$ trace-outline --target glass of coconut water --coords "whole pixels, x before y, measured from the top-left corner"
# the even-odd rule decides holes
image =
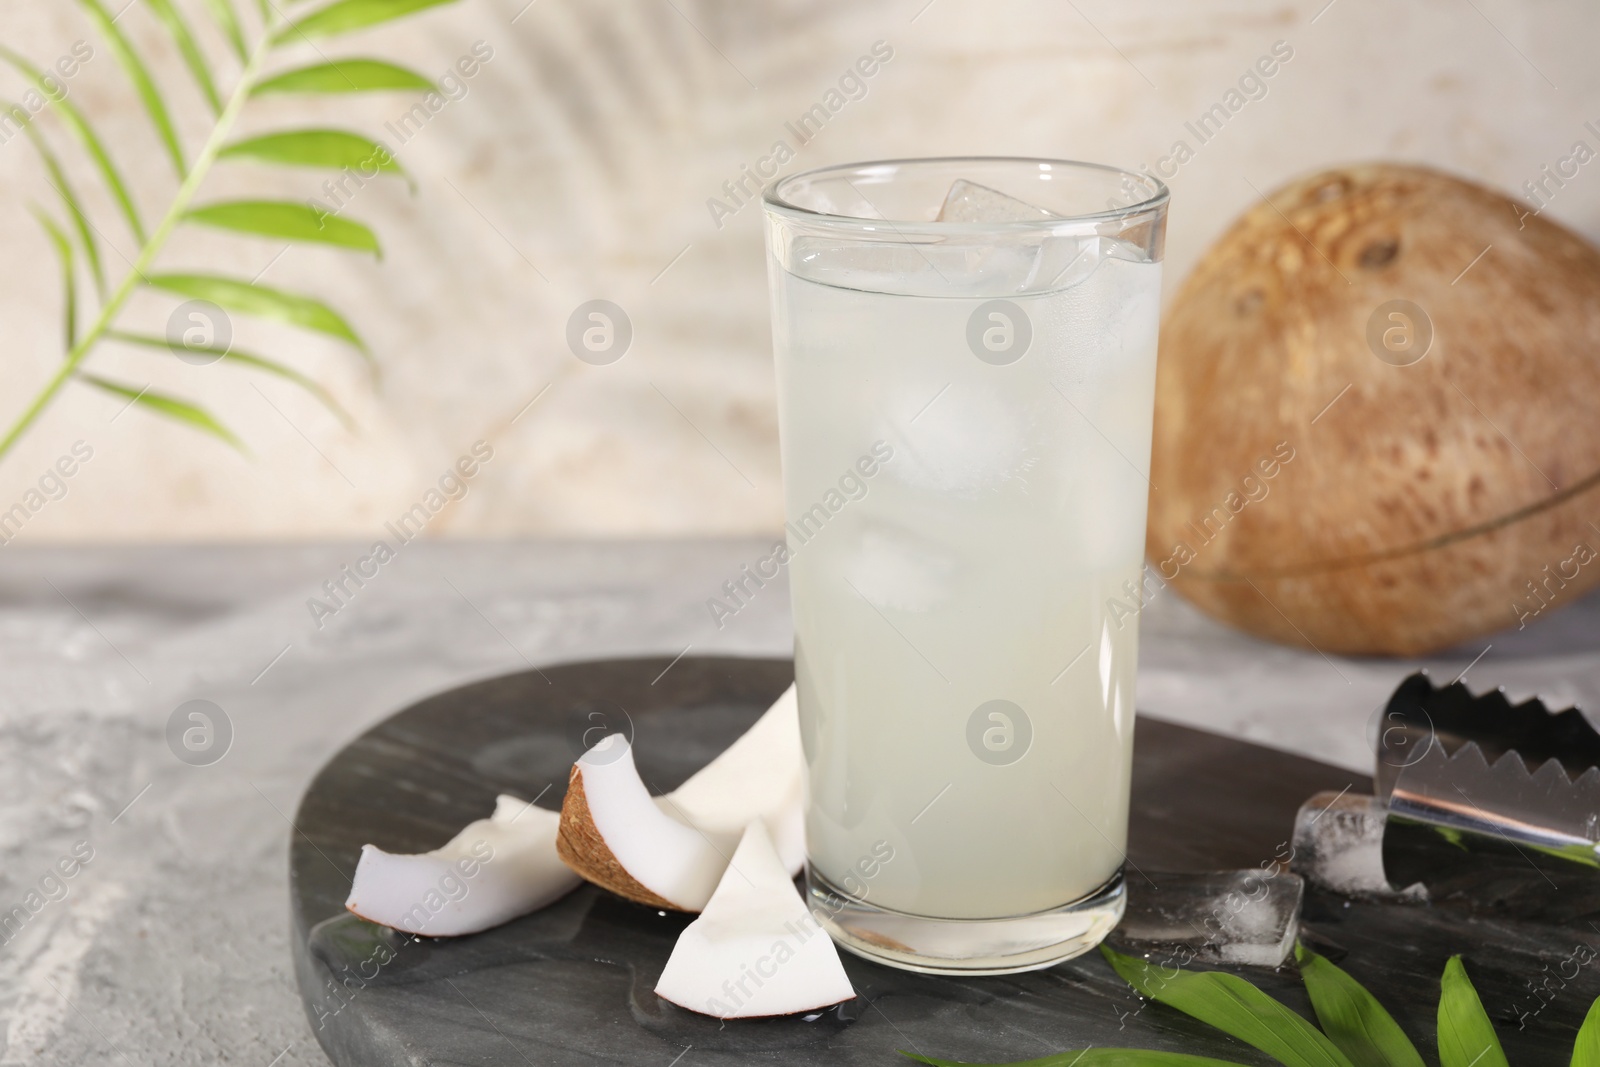
[[[802,739],[808,765],[808,890],[813,911],[838,942],[860,955],[913,970],[997,974],[1046,966],[1093,948],[1121,916],[1138,632],[1125,597],[1141,581],[1167,188],[1148,176],[1085,163],[1007,158],[900,160],[826,168],[778,180],[764,192],[787,524],[780,560],[789,566]]]

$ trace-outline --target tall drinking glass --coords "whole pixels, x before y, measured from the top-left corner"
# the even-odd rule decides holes
[[[808,886],[812,908],[836,940],[856,953],[898,966],[931,972],[998,973],[1043,967],[1093,948],[1121,916],[1138,635],[1137,612],[1145,531],[1166,188],[1150,177],[1085,163],[973,157],[836,166],[780,179],[766,190],[765,201],[800,718],[808,770]]]

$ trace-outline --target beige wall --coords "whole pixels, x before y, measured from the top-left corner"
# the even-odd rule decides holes
[[[1444,0],[1271,3],[1234,0],[935,1],[802,3],[797,0],[539,0],[514,20],[526,0],[469,0],[322,50],[395,57],[436,75],[482,40],[494,56],[459,99],[403,146],[384,134],[417,182],[369,185],[347,211],[377,228],[388,252],[381,262],[323,250],[252,239],[183,232],[160,261],[165,269],[216,267],[326,296],[366,334],[385,371],[375,391],[352,353],[298,332],[239,321],[235,344],[284,357],[339,395],[361,426],[350,435],[310,399],[277,379],[108,348],[92,361],[103,373],[202,400],[248,441],[251,459],[85,388],[71,388],[0,467],[0,511],[80,438],[95,450],[63,498],[34,513],[16,541],[369,536],[416,501],[479,438],[495,449],[464,499],[435,518],[430,531],[455,535],[728,533],[776,529],[781,517],[761,233],[754,205],[714,226],[706,201],[759,157],[879,39],[895,55],[785,170],[859,157],[1013,152],[1153,165],[1182,137],[1197,151],[1174,177],[1168,279],[1178,280],[1211,238],[1261,190],[1322,164],[1376,156],[1428,162],[1513,189],[1564,154],[1600,113],[1600,10],[1586,0]],[[35,158],[20,137],[0,146],[0,328],[5,339],[0,412],[9,422],[59,360],[56,269],[25,205],[51,202]],[[32,0],[0,9],[0,40],[45,63],[87,37],[97,55],[71,83],[74,98],[104,125],[150,216],[162,211],[174,181],[112,56],[70,3]],[[261,101],[246,112],[247,130],[310,120],[379,132],[414,101],[377,95],[329,102]],[[617,301],[633,318],[634,343],[620,363],[588,367],[569,354],[562,335],[571,310],[592,297]],[[1184,129],[1280,39],[1294,56],[1207,145]],[[176,60],[138,3],[120,20],[155,56],[192,152],[207,130]],[[320,196],[321,173],[225,167],[202,195]],[[1600,235],[1600,163],[1563,189],[1551,213],[1591,236]],[[114,277],[136,250],[101,197],[96,200]],[[142,293],[126,321],[160,331],[173,301]]]

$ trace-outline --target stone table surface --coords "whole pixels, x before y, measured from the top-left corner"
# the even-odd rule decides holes
[[[668,542],[441,542],[408,544],[352,594],[332,602],[321,589],[365,553],[362,544],[312,545],[6,548],[0,557],[0,910],[0,996],[0,1064],[326,1064],[301,1011],[292,977],[285,877],[290,814],[310,777],[342,745],[383,717],[423,696],[474,679],[570,659],[643,654],[787,654],[791,637],[786,588],[774,582],[718,629],[705,603],[768,543],[752,540]],[[1139,707],[1151,714],[1364,770],[1374,715],[1393,686],[1419,664],[1447,682],[1465,670],[1472,687],[1544,694],[1552,703],[1600,706],[1600,596],[1428,661],[1353,660],[1267,645],[1214,625],[1164,590],[1144,610]],[[233,735],[223,758],[202,767],[180,761],[168,744],[168,723],[181,703],[197,699],[215,703]],[[334,610],[314,617],[307,600],[318,595]]]

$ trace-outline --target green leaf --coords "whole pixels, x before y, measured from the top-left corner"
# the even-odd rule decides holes
[[[90,155],[111,193],[116,200],[136,239],[142,245],[146,240],[146,233],[128,190],[99,137],[78,108],[64,96],[53,96],[45,85],[43,72],[22,56],[5,46],[0,44],[0,58],[31,80],[35,89],[45,96],[61,115],[71,131]]]
[[[64,352],[70,352],[76,344],[77,293],[73,247],[65,232],[47,214],[35,207],[32,212],[50,237],[61,263],[64,292]]]
[[[229,0],[206,0],[206,4],[216,22],[223,31],[239,60],[245,63],[248,59],[248,49],[237,14]]]
[[[1600,1067],[1600,998],[1597,998],[1590,1008],[1576,1038],[1569,1067]]]
[[[340,93],[397,90],[433,90],[437,87],[431,80],[413,71],[381,60],[371,59],[344,59],[287,71],[259,82],[252,90],[253,95],[277,93]]]
[[[78,378],[107,392],[124,398],[155,413],[185,424],[220,438],[242,453],[248,455],[243,442],[202,407],[181,399],[143,389],[138,389],[91,374],[79,373]]]
[[[376,236],[370,228],[358,222],[347,220],[308,205],[279,201],[231,201],[196,207],[185,214],[185,220],[222,229],[288,240],[328,244],[370,252],[381,259],[381,250]]]
[[[210,72],[207,62],[181,12],[168,0],[146,0],[154,14],[166,27],[213,113],[220,114],[223,105]]]
[[[1441,995],[1438,1010],[1438,1045],[1441,1067],[1509,1067],[1490,1021],[1458,955],[1449,958],[1441,979]]]
[[[32,122],[22,122],[22,128],[37,150],[47,169],[50,183],[65,206],[77,232],[95,282],[97,292],[103,301],[106,289],[104,273],[95,233],[57,157]]]
[[[273,45],[279,45],[298,40],[332,36],[376,25],[434,7],[455,2],[455,0],[338,0],[333,3],[291,24],[273,37]]]
[[[232,143],[220,150],[218,159],[250,159],[269,163],[340,170],[351,168],[371,178],[380,172],[402,173],[401,168],[387,148],[358,134],[328,129],[305,129],[268,134]]]
[[[223,308],[254,316],[276,320],[328,335],[348,342],[370,359],[368,350],[343,317],[320,301],[243,281],[213,275],[163,274],[149,277],[147,281],[151,286],[192,299],[207,300]]]
[[[1530,844],[1531,848],[1540,853],[1593,868],[1600,868],[1600,858],[1593,845],[1586,842],[1580,842],[1558,846]]]
[[[342,405],[318,382],[287,365],[231,347],[224,349],[209,345],[185,345],[181,348],[190,353],[198,352],[214,354],[222,360],[271,374],[289,381],[311,394],[331,412],[347,430],[354,430],[355,424],[353,419]],[[165,338],[110,330],[104,335],[110,340],[177,354],[173,344]]]
[[[962,1061],[941,1060],[901,1050],[900,1054],[915,1061],[937,1067],[1242,1067],[1235,1062],[1166,1051],[1093,1047],[1085,1050],[1067,1051],[1036,1059],[1005,1064],[967,1064]]]
[[[1351,1063],[1329,1039],[1299,1015],[1239,977],[1222,972],[1179,972],[1169,975],[1149,962],[1117,953],[1102,944],[1101,950],[1118,974],[1143,995],[1193,1016],[1272,1056],[1287,1067],[1352,1067]]]
[[[1295,952],[1301,975],[1322,1029],[1356,1067],[1425,1067],[1423,1059],[1387,1010],[1358,982],[1330,961],[1297,943]]]
[[[159,91],[147,67],[128,39],[99,0],[79,0],[108,41],[141,99],[165,147],[179,178],[185,176],[187,169],[175,129]]]

